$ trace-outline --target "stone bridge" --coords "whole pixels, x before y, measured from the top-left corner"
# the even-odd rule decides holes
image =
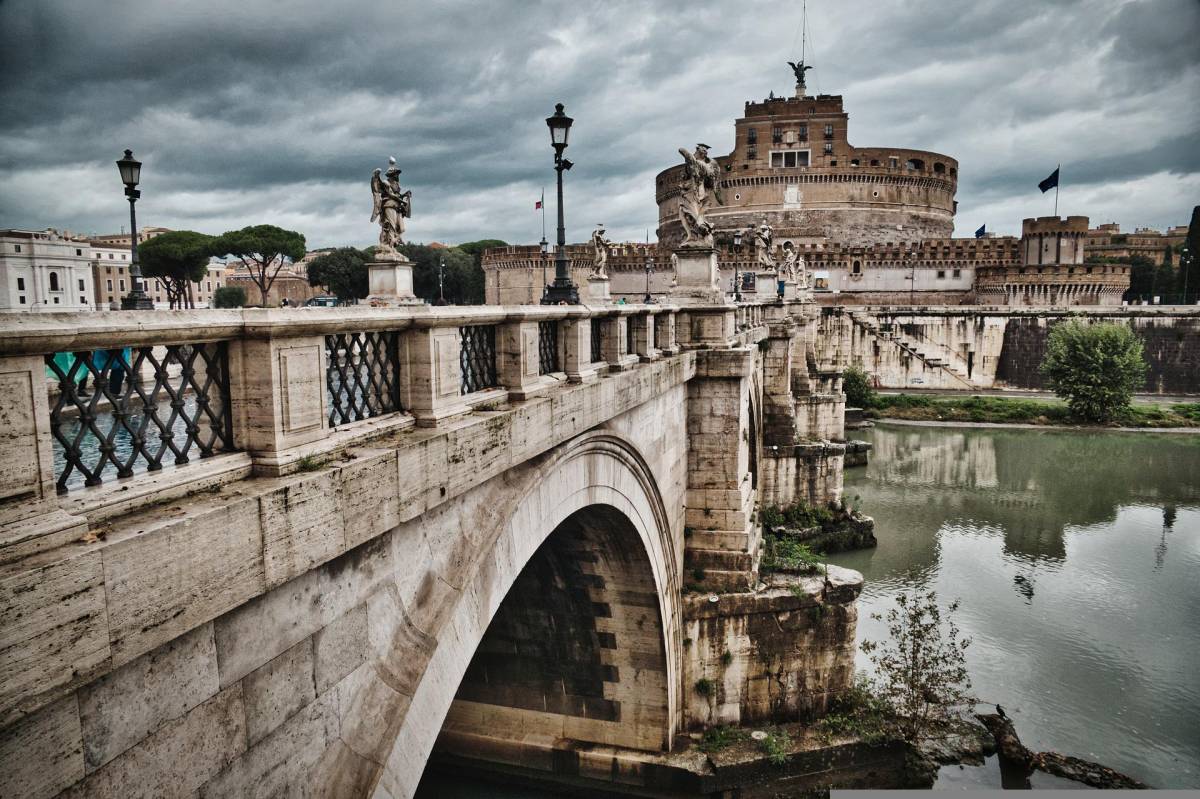
[[[759,504],[834,500],[841,493],[842,374],[851,335],[847,317],[791,301],[754,305],[654,305],[218,311],[5,315],[0,329],[0,796],[412,796],[428,762],[520,769],[582,784],[662,786],[682,772],[671,764],[687,733],[712,724],[792,720],[818,711],[851,680],[858,574],[831,567],[827,576],[760,575]],[[691,773],[687,791],[703,792],[703,773]]]

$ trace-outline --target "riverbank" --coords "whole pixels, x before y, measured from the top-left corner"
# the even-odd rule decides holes
[[[875,396],[871,407],[864,409],[866,418],[929,423],[966,423],[989,425],[1043,427],[1049,426],[1084,427],[1103,429],[1132,429],[1150,431],[1191,430],[1200,432],[1200,402],[1178,403],[1164,405],[1136,404],[1125,410],[1110,425],[1092,425],[1074,417],[1064,402],[1056,399],[1033,399],[975,395],[959,397],[899,394]]]

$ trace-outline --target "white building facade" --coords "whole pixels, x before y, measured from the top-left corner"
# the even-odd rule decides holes
[[[94,311],[96,295],[91,264],[91,247],[88,241],[55,230],[31,231],[9,229],[0,231],[0,311]]]

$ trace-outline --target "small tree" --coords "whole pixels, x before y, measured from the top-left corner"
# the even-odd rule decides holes
[[[145,277],[159,280],[165,286],[170,308],[195,307],[188,289],[190,283],[202,280],[207,273],[207,269],[214,237],[192,231],[182,230],[163,233],[140,244],[138,250],[140,266]]]
[[[245,289],[240,286],[231,285],[227,285],[218,288],[214,293],[212,303],[214,308],[237,308],[245,306],[247,298]]]
[[[901,593],[896,598],[896,606],[884,614],[872,614],[872,618],[887,622],[890,639],[882,643],[863,641],[861,646],[876,668],[874,692],[891,707],[903,739],[916,743],[935,724],[951,720],[953,708],[973,703],[965,657],[971,639],[962,637],[952,618],[959,606],[957,600],[948,606],[944,616],[934,591],[922,595]]]
[[[419,298],[432,302],[438,300],[438,264],[444,260],[444,295],[449,304],[478,304],[483,302],[483,286],[482,271],[476,266],[473,257],[456,247],[436,248],[420,244],[403,244],[400,250],[414,262],[413,272],[414,292]]]
[[[859,365],[853,365],[844,372],[844,390],[847,407],[864,408],[873,407],[876,402],[876,393],[871,383],[870,377]]]
[[[269,291],[279,272],[288,260],[294,262],[300,260],[306,254],[306,241],[302,234],[270,225],[258,225],[224,233],[214,241],[212,251],[213,255],[232,255],[241,259],[246,264],[251,278],[260,291],[262,306],[267,307]]]
[[[1147,368],[1141,342],[1128,326],[1117,324],[1089,324],[1077,318],[1054,326],[1050,332],[1046,354],[1040,369],[1050,388],[1067,403],[1073,415],[1088,421],[1105,423],[1130,405],[1133,393],[1144,384]]]
[[[354,248],[347,247],[335,249],[319,256],[307,264],[307,279],[312,286],[325,286],[341,300],[363,299],[368,295],[369,283],[367,263],[368,257],[364,252]]]

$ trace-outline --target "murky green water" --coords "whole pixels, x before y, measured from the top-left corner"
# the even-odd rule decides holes
[[[887,609],[898,590],[935,589],[943,599],[961,598],[960,627],[975,640],[967,659],[977,695],[1005,706],[1026,745],[1097,760],[1158,787],[1200,787],[1200,436],[953,428],[880,427],[857,435],[875,444],[869,467],[846,470],[846,495],[877,522],[878,549],[832,556],[831,561],[862,571],[867,581],[860,603],[859,639],[884,637],[886,631],[869,614]]]

